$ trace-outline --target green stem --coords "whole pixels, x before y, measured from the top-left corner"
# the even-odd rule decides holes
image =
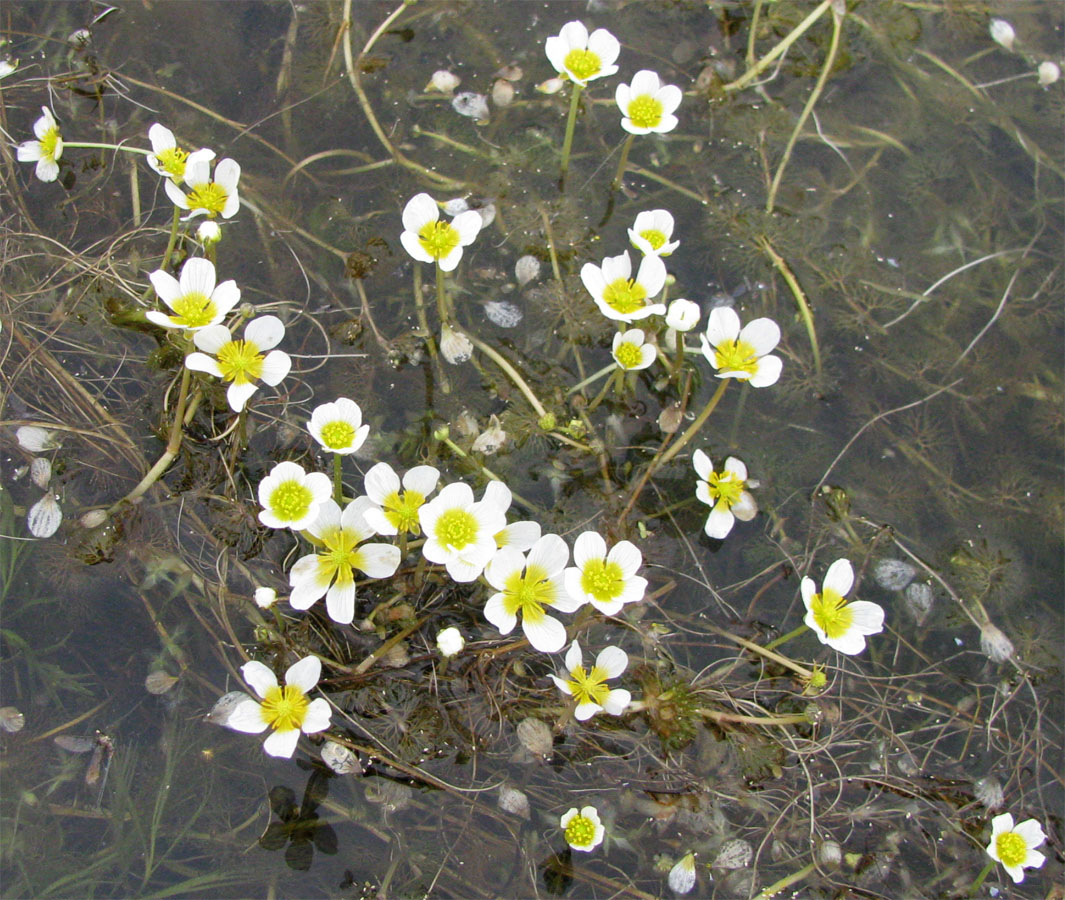
[[[101,143],[85,142],[68,142],[64,140],[63,145],[64,149],[71,148],[98,149],[107,149],[135,153],[147,156],[153,152],[149,150],[130,146]]]
[[[450,394],[450,383],[438,355],[436,344],[433,334],[429,327],[422,295],[422,289],[421,266],[414,266],[414,290],[416,310],[416,314],[420,329],[424,337],[432,363],[436,371],[441,390],[445,394]]]
[[[492,480],[505,484],[505,480],[471,456],[449,437],[444,437],[440,440],[454,453],[461,458],[465,459],[477,466],[483,475]],[[539,512],[539,507],[525,499],[511,489],[512,498],[533,512]]]
[[[821,378],[821,360],[818,341],[811,308],[805,294],[787,263],[776,251],[766,237],[762,236],[757,239],[758,246],[769,255],[775,267],[784,279],[792,293],[795,299],[810,342],[814,358],[816,375]]]
[[[173,211],[171,228],[167,246],[165,250],[163,258],[160,265],[160,269],[165,270],[168,266],[176,244],[178,229],[180,222],[180,208],[175,206]]]
[[[527,399],[539,417],[543,419],[549,414],[527,383],[517,371],[502,355],[472,334],[466,335],[475,346],[496,363],[513,382]]]
[[[614,178],[610,187],[611,192],[616,191],[619,187],[621,183],[628,164],[629,155],[633,142],[635,138],[635,134],[629,133],[624,143],[622,148],[618,167]]]
[[[721,382],[716,392],[704,408],[680,438],[672,444],[666,452],[661,455],[657,462],[652,464],[654,471],[667,463],[679,453],[695,436],[719,403],[725,392],[731,379],[726,377]]]
[[[752,68],[748,69],[741,77],[723,87],[725,92],[740,90],[753,81],[778,58],[784,54],[796,40],[800,37],[832,6],[833,0],[823,0],[818,6],[775,47]]]
[[[967,892],[967,897],[974,897],[988,875],[995,865],[995,859],[989,859]]]
[[[772,650],[798,636],[808,629],[808,626],[804,623],[792,631],[785,634],[763,646],[765,650]]]
[[[333,487],[334,499],[338,506],[343,506],[342,467],[342,455],[338,453],[333,453]]]
[[[435,268],[436,292],[438,315],[442,326],[450,323],[451,316],[445,289],[444,273],[437,261]]]
[[[786,888],[798,881],[802,880],[812,873],[816,868],[816,863],[811,863],[797,871],[779,880],[766,888],[756,896],[756,900],[767,900]]]
[[[579,99],[583,89],[581,85],[573,83],[571,95],[571,102],[568,115],[564,140],[562,151],[560,168],[559,189],[564,189],[565,180],[567,176],[577,113],[579,103]]]
[[[589,376],[579,383],[567,391],[567,396],[577,392],[588,386],[603,377],[613,372],[616,368],[616,362],[612,362],[593,374]]]

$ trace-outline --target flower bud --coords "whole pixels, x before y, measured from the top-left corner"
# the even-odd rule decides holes
[[[670,303],[666,313],[665,320],[668,327],[679,332],[687,332],[694,328],[699,321],[700,309],[696,303],[682,298],[677,298]]]
[[[270,608],[277,601],[277,595],[276,590],[268,587],[257,587],[254,592],[254,599],[257,606],[262,609]]]
[[[461,78],[447,70],[436,70],[425,88],[426,92],[434,91],[446,94],[452,94],[461,82]]]
[[[996,18],[991,20],[989,28],[990,34],[994,41],[1008,50],[1012,50],[1015,39],[1015,32],[1012,26],[1005,20]]]
[[[462,651],[465,645],[465,639],[459,630],[454,627],[448,627],[439,632],[436,639],[437,647],[439,651],[444,658],[449,658],[457,654]]]
[[[1041,63],[1038,67],[1037,72],[1039,85],[1044,86],[1048,86],[1057,82],[1061,75],[1060,67],[1052,61],[1047,60]]]
[[[219,224],[211,220],[204,220],[199,226],[197,230],[197,239],[205,248],[210,247],[216,244],[221,240],[222,232]]]

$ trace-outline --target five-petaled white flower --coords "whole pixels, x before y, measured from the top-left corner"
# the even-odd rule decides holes
[[[643,370],[649,367],[657,357],[657,345],[645,341],[645,331],[637,328],[614,334],[612,346],[612,355],[619,368],[629,371]]]
[[[179,328],[192,331],[219,324],[240,300],[241,292],[232,279],[216,285],[216,271],[213,262],[202,258],[191,258],[185,262],[177,279],[163,270],[152,272],[149,278],[158,296],[172,311],[172,316],[152,309],[144,313],[148,320],[165,328]]]
[[[703,354],[717,371],[717,378],[732,377],[747,381],[754,387],[768,387],[778,381],[782,368],[780,357],[769,355],[780,340],[780,330],[775,322],[767,318],[754,319],[741,329],[739,315],[730,307],[717,307],[709,315],[705,334],[700,335]]]
[[[558,688],[564,693],[574,698],[576,704],[575,717],[582,722],[603,711],[615,716],[622,715],[631,701],[631,693],[624,689],[610,689],[605,682],[618,677],[624,672],[628,664],[627,653],[615,646],[609,646],[600,651],[592,668],[586,671],[583,666],[580,645],[575,639],[563,659],[569,677],[564,679],[554,675],[550,676]]]
[[[531,646],[542,652],[552,653],[561,649],[566,639],[566,628],[557,620],[544,611],[574,612],[582,605],[580,601],[569,596],[564,586],[564,573],[569,557],[569,550],[564,540],[556,534],[547,534],[538,539],[526,555],[511,547],[503,547],[492,556],[484,571],[485,578],[496,591],[487,601],[484,612],[487,619],[504,635],[513,631],[520,613],[523,631]]]
[[[511,501],[510,491],[500,481],[490,481],[481,500],[475,501],[472,489],[466,483],[458,482],[445,486],[435,498],[421,506],[418,512],[419,521],[426,538],[422,551],[426,559],[445,566],[450,577],[460,583],[472,582],[479,577],[496,551],[497,545],[495,535],[506,527],[506,513]]]
[[[571,848],[581,851],[591,851],[601,843],[605,834],[605,829],[594,806],[585,806],[579,810],[575,808],[571,808],[561,817],[560,826],[563,830],[565,839]]]
[[[462,256],[462,248],[472,243],[479,233],[483,220],[480,214],[475,210],[462,211],[450,221],[440,219],[440,210],[435,200],[428,193],[419,193],[410,199],[404,209],[402,216],[403,231],[400,237],[402,245],[414,259],[424,262],[436,262],[442,271],[449,272],[456,268]]]
[[[674,113],[679,106],[683,95],[679,87],[672,85],[663,85],[657,73],[651,70],[639,70],[633,78],[631,84],[618,84],[614,98],[623,116],[621,124],[623,129],[632,134],[663,133],[673,130],[679,122]]]
[[[865,636],[879,633],[883,630],[884,612],[879,605],[866,601],[845,602],[844,598],[853,586],[854,576],[851,564],[846,558],[835,561],[829,568],[824,579],[821,592],[817,593],[814,581],[807,576],[802,579],[800,589],[802,598],[807,610],[804,620],[805,624],[815,632],[821,642],[845,654],[852,655],[860,653],[865,647]]]
[[[153,150],[147,157],[147,163],[156,174],[180,184],[184,181],[187,161],[190,154],[178,146],[173,132],[159,123],[154,123],[149,129],[148,134]],[[199,152],[208,160],[214,159],[214,151],[204,149]]]
[[[661,303],[653,303],[652,299],[661,291],[667,276],[665,265],[657,255],[643,256],[635,278],[632,277],[632,265],[627,251],[618,256],[604,258],[602,267],[587,262],[581,269],[581,279],[602,313],[610,319],[628,323],[656,314],[663,314],[667,308]]]
[[[672,215],[665,208],[639,212],[632,227],[628,229],[628,235],[633,246],[645,255],[668,256],[679,247],[680,241],[671,241],[675,223]]]
[[[306,610],[325,594],[327,613],[338,624],[349,624],[353,621],[355,605],[355,569],[372,578],[387,578],[395,573],[401,560],[400,548],[384,543],[363,543],[376,534],[364,517],[365,510],[374,504],[368,497],[359,497],[349,503],[342,512],[337,502],[329,498],[320,505],[317,518],[304,532],[321,544],[320,550],[297,559],[290,572],[291,593],[288,601],[295,610]]]
[[[1023,881],[1025,868],[1039,868],[1045,863],[1045,855],[1033,849],[1043,844],[1045,836],[1040,823],[1034,819],[1029,819],[1016,825],[1010,812],[993,818],[991,839],[986,851],[991,858],[1001,863],[1015,883]]]
[[[171,201],[178,207],[189,211],[190,216],[205,215],[210,218],[221,217],[227,219],[236,214],[239,208],[238,184],[241,170],[239,165],[234,159],[224,158],[215,165],[213,179],[211,175],[211,162],[215,156],[212,150],[204,148],[189,154],[185,161],[184,182],[188,189],[187,195],[171,178],[164,181],[164,188]]]
[[[296,531],[305,529],[312,525],[317,517],[320,506],[331,496],[332,484],[328,476],[320,472],[307,473],[296,462],[286,461],[277,464],[260,483],[258,489],[258,500],[262,508],[258,517],[263,524],[272,528],[290,528]]]
[[[703,450],[696,450],[693,455],[693,464],[699,478],[696,492],[698,500],[712,507],[705,524],[705,532],[710,538],[722,539],[730,533],[736,519],[750,521],[758,512],[757,504],[748,488],[747,469],[742,461],[734,457],[726,458],[721,472],[715,471],[711,460]]]
[[[618,71],[616,60],[620,52],[620,43],[607,29],[599,28],[590,34],[581,21],[572,21],[565,24],[558,35],[547,38],[545,45],[546,56],[559,74],[584,87],[590,80],[611,75]]]
[[[324,731],[330,724],[331,711],[328,703],[324,698],[309,699],[307,695],[317,684],[321,673],[321,662],[316,656],[307,656],[289,667],[285,674],[285,685],[280,685],[272,671],[260,661],[250,661],[242,666],[240,673],[262,700],[261,704],[250,697],[242,701],[232,710],[226,724],[228,728],[247,733],[260,733],[268,728],[273,730],[264,742],[264,750],[270,755],[278,757],[291,757],[297,745],[300,733],[310,734]]]
[[[17,159],[21,162],[36,162],[35,173],[36,177],[43,182],[51,182],[57,179],[59,171],[58,161],[63,154],[63,142],[59,127],[51,111],[46,107],[42,107],[42,116],[34,122],[33,130],[37,140],[23,142],[17,149]]]
[[[235,340],[226,326],[213,325],[194,331],[193,340],[201,352],[193,352],[186,357],[185,365],[191,370],[204,372],[230,382],[227,397],[230,407],[237,412],[242,412],[247,401],[258,388],[257,380],[274,387],[287,376],[291,367],[291,358],[284,352],[273,348],[284,338],[285,328],[278,317],[268,315],[259,317],[249,322],[245,328],[243,339]]]
[[[644,598],[648,580],[636,574],[642,564],[642,554],[634,544],[628,541],[620,541],[608,551],[606,541],[597,532],[589,531],[579,535],[574,544],[573,554],[575,566],[568,568],[565,574],[565,586],[568,594],[582,604],[588,603],[605,615],[616,615],[625,604],[638,602]]]
[[[309,432],[325,450],[342,455],[351,454],[360,448],[366,439],[370,425],[362,423],[361,409],[357,403],[347,398],[339,398],[335,401],[319,405],[312,412],[308,428]]]
[[[386,535],[409,534],[415,535],[420,534],[419,511],[438,484],[440,473],[435,467],[424,465],[413,467],[404,474],[402,480],[387,463],[382,462],[374,465],[366,474],[364,482],[366,493],[375,506],[367,508],[364,513],[365,518],[378,534]]]

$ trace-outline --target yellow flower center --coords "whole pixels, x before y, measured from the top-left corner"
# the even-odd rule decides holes
[[[712,499],[723,501],[726,508],[730,508],[738,502],[746,484],[743,480],[736,479],[733,473],[727,472],[718,473],[713,471],[707,479],[709,493]]]
[[[811,609],[813,613],[814,620],[828,638],[835,639],[846,635],[852,628],[854,617],[853,611],[847,604],[843,597],[831,589],[825,589],[822,593],[814,595],[811,601]]]
[[[402,492],[394,492],[385,499],[383,505],[385,518],[401,533],[407,532],[417,535],[420,531],[418,512],[425,501],[425,495],[413,490],[407,490]]]
[[[640,347],[636,344],[630,341],[626,341],[619,344],[614,353],[615,359],[622,368],[627,369],[632,369],[639,365],[642,361],[642,356]]]
[[[217,314],[217,308],[211,298],[198,291],[192,291],[176,299],[173,304],[174,319],[187,328],[198,328],[206,326],[213,322]]]
[[[186,200],[190,210],[204,210],[211,219],[222,213],[225,207],[228,195],[225,189],[215,182],[208,182],[191,188]]]
[[[460,233],[448,222],[439,220],[428,223],[421,228],[418,233],[419,242],[429,255],[438,260],[446,257],[460,245]]]
[[[534,624],[544,619],[544,608],[554,605],[556,598],[555,586],[550,582],[547,571],[534,564],[526,568],[525,572],[514,572],[504,581],[503,602],[505,610],[511,615],[516,615],[520,611],[525,621]]]
[[[352,444],[355,434],[355,428],[349,423],[342,420],[335,420],[325,424],[321,430],[321,438],[323,443],[328,449],[337,450],[345,449]]]
[[[647,293],[645,288],[638,282],[633,279],[618,278],[606,286],[603,293],[603,302],[621,315],[628,315],[643,308]]]
[[[609,562],[604,559],[590,559],[585,565],[582,571],[580,583],[582,590],[591,595],[599,602],[608,602],[617,598],[624,592],[624,576],[621,566],[615,562]]]
[[[452,509],[443,513],[436,522],[435,531],[435,536],[438,542],[446,547],[452,547],[459,550],[476,541],[479,531],[479,524],[474,514],[462,509]]]
[[[361,555],[358,549],[358,539],[353,533],[341,528],[336,528],[322,535],[322,541],[326,549],[318,555],[318,574],[321,583],[331,583],[335,577],[337,585],[348,585],[354,581],[354,569],[361,559]]]
[[[758,368],[758,357],[754,348],[747,341],[737,340],[725,340],[714,348],[715,352],[716,367],[720,370],[735,372],[743,372],[749,375],[754,375]]]
[[[285,480],[275,487],[269,496],[267,506],[279,520],[291,522],[300,520],[308,513],[313,497],[311,490],[301,483],[294,480]]]
[[[231,340],[222,346],[217,353],[217,361],[222,373],[223,380],[233,382],[237,384],[245,384],[262,377],[264,358],[255,344],[244,340]]]
[[[629,104],[628,111],[628,117],[636,127],[652,129],[657,127],[661,123],[663,112],[663,103],[652,96],[644,94],[632,99]]]
[[[648,229],[639,233],[639,236],[645,240],[656,251],[667,242],[667,236],[661,231],[657,229]]]
[[[587,49],[576,48],[569,51],[564,60],[564,66],[574,79],[583,82],[597,75],[602,70],[602,62],[597,54]]]
[[[263,718],[273,730],[283,732],[301,728],[310,701],[297,685],[272,686],[267,690],[266,696],[261,705]]]
[[[39,140],[42,157],[48,159],[55,161],[60,139],[60,133],[58,127],[53,127],[48,129],[43,137]]]
[[[1013,831],[1000,833],[996,839],[996,850],[999,858],[1003,865],[1009,867],[1021,866],[1027,857],[1028,849],[1026,842],[1020,835]]]
[[[566,827],[564,834],[566,840],[571,846],[580,847],[588,846],[593,842],[595,835],[595,825],[589,818],[577,814]]]
[[[593,666],[589,672],[585,672],[583,666],[577,666],[570,674],[568,684],[578,705],[585,703],[594,703],[600,706],[604,706],[610,691],[605,682],[608,676],[606,672],[597,666]]]
[[[156,155],[157,162],[170,176],[175,183],[180,183],[184,177],[188,153],[175,146],[175,147],[165,149]]]

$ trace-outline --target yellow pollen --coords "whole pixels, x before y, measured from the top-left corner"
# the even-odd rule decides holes
[[[264,358],[255,344],[244,340],[231,340],[222,346],[217,353],[217,360],[224,381],[233,381],[236,384],[245,384],[258,379],[262,377]]]
[[[318,570],[319,578],[322,583],[331,582],[335,578],[337,583],[345,586],[354,581],[354,569],[360,560],[361,555],[358,550],[358,541],[355,535],[341,528],[340,527],[322,536],[325,550],[318,554]]]
[[[579,666],[570,672],[568,683],[574,697],[578,705],[585,703],[594,703],[601,707],[604,706],[610,691],[605,682],[608,674],[597,666],[593,666],[589,672],[585,672],[583,666]]]
[[[583,847],[591,844],[595,836],[595,826],[591,820],[581,815],[576,815],[566,827],[564,835],[567,842],[572,846]]]
[[[158,163],[171,177],[176,183],[180,183],[184,177],[188,153],[177,147],[173,147],[161,151],[156,157]]]
[[[831,589],[825,589],[823,593],[815,594],[811,600],[811,609],[813,613],[814,620],[828,638],[835,639],[846,635],[852,628],[854,617],[853,611],[847,604],[843,597]]]
[[[715,354],[716,366],[719,370],[733,372],[742,372],[750,376],[756,374],[758,367],[758,357],[754,348],[747,341],[735,340],[725,340],[714,348]]]
[[[279,520],[289,522],[299,521],[308,513],[313,497],[312,491],[300,482],[292,480],[282,481],[269,495],[267,506]]]
[[[294,685],[272,686],[267,691],[266,696],[262,703],[262,716],[273,730],[282,732],[301,728],[309,705],[309,700],[299,687]]]
[[[619,365],[625,369],[632,369],[639,365],[642,361],[642,354],[639,346],[632,342],[626,341],[619,344],[614,353],[615,358]]]
[[[713,471],[707,480],[708,490],[712,499],[724,501],[726,508],[730,508],[738,502],[747,482],[735,478],[733,474],[729,472],[718,473]]]
[[[54,127],[47,130],[45,134],[39,141],[40,145],[41,153],[44,158],[55,160],[60,138],[60,133],[58,129]]]
[[[623,572],[620,565],[615,562],[609,562],[604,559],[592,559],[587,562],[583,569],[580,582],[582,590],[592,595],[597,601],[606,602],[617,599],[624,592],[624,581]]]
[[[349,423],[342,420],[336,420],[326,423],[321,430],[321,438],[326,447],[333,450],[345,449],[352,444],[355,434],[355,428]]]
[[[583,82],[596,75],[602,70],[602,63],[598,55],[591,50],[576,48],[569,51],[564,59],[564,66],[574,79]]]
[[[435,221],[426,224],[418,232],[419,241],[424,250],[435,259],[439,260],[446,257],[460,245],[460,233],[449,223],[445,221]]]
[[[639,233],[639,236],[645,240],[656,251],[665,244],[667,240],[666,235],[661,231],[657,229],[648,229]]]
[[[1006,867],[1014,867],[1022,865],[1027,856],[1028,848],[1024,839],[1014,831],[1000,833],[996,839],[996,850],[1000,860]]]
[[[635,127],[651,129],[658,127],[662,119],[663,111],[663,104],[653,96],[644,94],[632,99],[629,104],[628,116]]]
[[[440,544],[446,547],[452,547],[459,550],[476,541],[479,530],[479,523],[474,515],[465,510],[459,509],[452,509],[443,513],[436,522],[435,531],[435,537]]]
[[[188,328],[199,328],[209,325],[215,320],[217,313],[217,308],[211,298],[198,291],[192,291],[176,299],[172,307],[176,321]]]
[[[228,196],[224,188],[214,182],[209,182],[192,187],[186,198],[189,210],[204,210],[211,219],[223,212]]]
[[[643,308],[647,293],[645,288],[638,282],[633,279],[618,278],[606,286],[603,292],[603,302],[621,315],[629,315]]]
[[[406,490],[401,493],[395,492],[385,498],[383,505],[385,517],[400,533],[408,532],[412,534],[420,533],[418,511],[425,501],[425,496],[415,490]]]
[[[520,612],[526,622],[535,624],[545,618],[544,607],[551,607],[555,601],[555,590],[548,578],[548,573],[535,564],[526,568],[524,573],[517,571],[511,574],[504,582],[503,597],[504,609],[513,616]]]

